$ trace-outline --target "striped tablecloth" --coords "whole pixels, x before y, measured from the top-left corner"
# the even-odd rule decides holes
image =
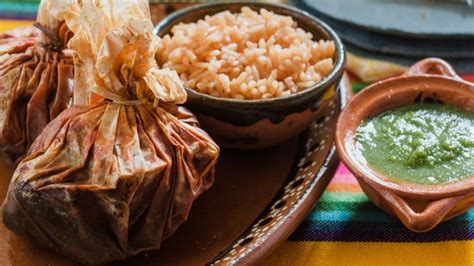
[[[399,221],[381,211],[373,205],[362,191],[354,177],[344,166],[340,165],[332,181],[311,213],[288,240],[269,257],[265,260],[264,264],[269,265],[416,265],[474,265],[474,208],[463,215],[442,224],[428,233],[414,233],[404,228]],[[0,32],[20,26],[31,25],[37,9],[36,0],[23,0],[21,4],[0,0]],[[357,91],[368,84],[354,81],[353,88]],[[474,82],[474,75],[463,75],[464,78]]]
[[[362,191],[354,177],[344,166],[340,165],[334,178],[311,213],[287,241],[266,260],[266,265],[404,265],[474,265],[474,212],[474,208],[463,215],[441,224],[433,230],[427,233],[414,233],[408,230],[396,219],[384,213],[371,203],[367,197]]]

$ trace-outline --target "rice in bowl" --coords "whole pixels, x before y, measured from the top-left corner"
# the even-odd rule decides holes
[[[242,7],[241,13],[233,14],[228,11],[221,12],[193,23],[182,23],[174,26],[171,30],[172,36],[165,35],[157,52],[157,58],[163,67],[168,67],[177,71],[187,87],[191,88],[199,92],[218,97],[253,100],[286,96],[301,91],[318,83],[333,70],[333,59],[335,52],[334,41],[326,40],[313,41],[313,35],[298,27],[295,21],[289,16],[284,16],[262,9],[258,13],[247,7]]]

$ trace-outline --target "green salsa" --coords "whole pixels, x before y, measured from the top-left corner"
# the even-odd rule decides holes
[[[417,103],[385,112],[361,124],[356,132],[356,147],[371,167],[383,174],[393,178],[421,184],[437,184],[449,182],[455,182],[474,174],[474,114],[458,108],[434,103]]]

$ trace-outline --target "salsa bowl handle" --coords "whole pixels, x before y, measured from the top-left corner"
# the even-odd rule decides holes
[[[409,68],[403,75],[405,77],[421,75],[426,74],[430,74],[439,75],[456,79],[461,80],[461,79],[452,66],[446,61],[439,58],[426,58],[416,63]]]
[[[407,228],[415,232],[425,232],[430,230],[437,226],[456,205],[464,197],[457,197],[445,198],[433,201],[427,204],[423,211],[419,212],[415,211],[408,203],[406,200],[393,192],[385,190],[381,194],[397,217],[398,217]]]

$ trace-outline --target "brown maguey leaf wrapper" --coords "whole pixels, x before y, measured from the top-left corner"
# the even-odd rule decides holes
[[[71,50],[66,49],[66,43],[72,34],[60,18],[59,13],[73,5],[73,0],[43,0],[40,5],[36,25],[37,29],[33,27],[18,28],[12,31],[0,34],[0,154],[7,160],[13,163],[18,162],[25,154],[31,144],[48,123],[67,107],[71,101],[73,89],[73,63]]]
[[[76,83],[73,101],[79,105],[67,109],[49,124],[33,144],[27,156],[22,160],[14,174],[3,209],[3,219],[8,228],[17,233],[83,263],[102,263],[122,259],[146,250],[158,249],[164,239],[169,238],[186,219],[194,200],[212,185],[214,176],[214,166],[218,158],[219,148],[204,131],[200,129],[194,116],[183,108],[174,104],[185,102],[186,94],[175,72],[165,69],[159,69],[153,56],[160,41],[153,33],[146,2],[137,0],[131,1],[83,0],[80,13],[69,12],[66,18],[67,24],[75,34],[69,45],[75,50]]]

